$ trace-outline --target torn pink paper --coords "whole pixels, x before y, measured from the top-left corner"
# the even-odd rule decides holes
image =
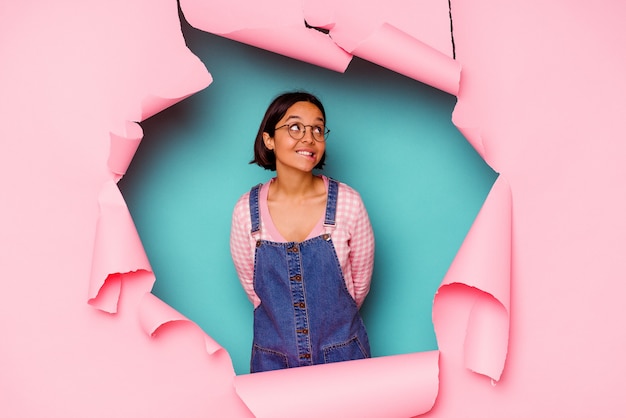
[[[62,0],[52,3],[2,2],[0,6],[0,144],[0,170],[4,179],[1,218],[0,329],[4,338],[0,348],[0,417],[62,416],[71,417],[151,416],[160,417],[252,416],[234,391],[232,363],[223,349],[214,351],[214,346],[185,320],[162,325],[153,339],[147,336],[139,324],[140,302],[155,280],[127,207],[116,183],[127,168],[141,137],[141,129],[134,124],[208,85],[210,78],[206,69],[184,44],[176,0],[115,0],[88,2]]]
[[[460,64],[452,58],[452,39],[448,4],[443,1],[427,1],[419,2],[403,0],[394,0],[390,2],[360,2],[351,0],[339,2],[328,0],[304,2],[306,20],[310,25],[327,29],[333,41],[349,53],[452,94],[456,95],[458,91]]]
[[[117,309],[117,301],[119,297],[119,284],[117,280],[110,283],[112,288],[103,293],[101,289],[110,278],[116,275],[140,270],[151,271],[151,267],[127,206],[115,182],[111,180],[103,184],[99,199],[100,212],[96,229],[96,234],[89,291],[89,303],[93,306],[110,313],[115,313]]]
[[[142,128],[137,123],[188,97],[192,94],[208,86],[212,81],[212,77],[197,58],[190,60],[190,51],[182,46],[176,38],[164,39],[162,44],[148,44],[143,53],[147,55],[153,53],[159,56],[168,51],[171,65],[159,65],[158,70],[139,73],[140,66],[130,66],[128,78],[135,76],[135,83],[130,82],[126,94],[130,96],[139,96],[140,100],[126,101],[121,105],[111,104],[109,123],[115,128],[110,134],[110,145],[107,163],[112,175],[111,180],[103,185],[99,200],[100,211],[96,232],[89,293],[89,304],[110,313],[115,313],[120,290],[120,280],[112,279],[123,274],[140,270],[152,271],[146,255],[125,202],[115,183],[124,175],[143,137]],[[132,51],[127,56],[126,61],[132,62],[137,59],[137,51]],[[163,83],[163,77],[172,78],[175,82]]]
[[[387,68],[391,70],[427,84],[453,95],[458,94],[460,71],[460,64],[453,59],[386,22],[349,52],[354,55]],[[395,46],[391,49],[389,45]]]
[[[141,298],[138,307],[138,314],[139,324],[144,333],[149,336],[150,343],[155,345],[168,344],[174,348],[188,344],[195,348],[202,346],[204,353],[197,366],[209,366],[210,373],[204,374],[202,384],[204,391],[196,402],[181,408],[173,415],[204,417],[202,416],[250,417],[254,416],[236,393],[234,385],[235,374],[229,354],[197,325],[151,293],[146,291]],[[208,409],[197,406],[204,404],[206,399],[219,400],[214,407]],[[177,354],[173,353],[171,361],[178,362]],[[235,404],[234,411],[231,404]],[[225,408],[222,404],[230,406]]]
[[[358,44],[368,37],[384,24],[389,24],[409,36],[452,58],[453,56],[449,5],[447,1],[435,0],[416,1],[406,0],[391,0],[383,2],[366,2],[355,0],[304,0],[303,7],[306,21],[311,26],[325,29],[330,31],[331,37],[337,44],[349,51],[354,50]],[[396,45],[388,44],[389,49],[395,49]]]
[[[346,1],[341,2],[321,1],[305,1],[304,5],[286,0],[274,0],[271,4],[265,3],[247,4],[242,0],[227,7],[214,0],[183,0],[180,7],[191,25],[199,29],[333,70],[343,72],[354,55],[435,87],[452,94],[458,93],[460,66],[452,57],[452,42],[448,5],[443,1],[416,2],[405,0],[396,0],[390,4]],[[325,34],[315,28],[322,29],[330,34]]]
[[[234,381],[237,392],[257,418],[290,418],[296,415],[303,418],[332,417],[411,417],[428,412],[433,407],[438,391],[438,369],[439,351],[432,351],[419,353],[399,355],[267,372],[237,376]]]
[[[143,136],[143,130],[139,124],[127,121],[124,134],[120,135],[110,132],[111,142],[108,164],[110,170],[116,175],[115,180],[119,180],[126,172],[134,155],[138,148]]]
[[[157,333],[158,329],[168,323],[185,322],[193,324],[203,336],[207,353],[211,356],[220,350],[225,350],[214,340],[200,329],[197,325],[151,293],[146,293],[143,298],[139,306],[139,320],[142,327],[146,334],[153,336]]]
[[[212,76],[200,60],[187,49],[185,44],[176,38],[163,38],[152,44],[137,46],[146,50],[132,51],[126,59],[127,71],[125,75],[129,78],[125,81],[129,91],[127,95],[135,94],[141,98],[116,107],[114,103],[110,113],[118,119],[129,121],[140,122],[169,107],[185,99],[210,85],[212,81]],[[142,71],[142,66],[136,63],[139,56],[153,56],[167,58],[169,63],[165,65],[161,62],[154,62],[150,71]],[[180,21],[176,29],[180,32]],[[170,81],[164,84],[164,78]]]
[[[511,257],[511,202],[510,187],[501,174],[494,184],[485,202],[446,275],[435,297],[433,312],[433,320],[439,342],[450,327],[449,321],[460,321],[459,315],[467,315],[467,324],[464,341],[464,354],[466,367],[476,372],[490,377],[497,382],[501,377],[507,353],[509,330]],[[446,303],[446,295],[449,291],[462,295],[474,301],[471,310],[462,314],[455,311],[457,303]],[[440,351],[445,352],[445,347],[440,346]]]
[[[472,114],[471,110],[466,108],[467,105],[463,101],[458,101],[452,112],[452,122],[463,135],[470,144],[483,159],[493,164],[493,160],[487,155],[487,151],[482,136],[481,128],[477,126],[476,120],[467,115]],[[497,170],[495,167],[491,166],[493,168]]]
[[[275,0],[263,2],[251,2],[244,0],[239,0],[226,2],[213,0],[181,0],[180,5],[187,21],[195,28],[283,55],[336,71],[344,72],[352,57],[333,42],[328,35],[306,27],[301,3],[288,0]]]
[[[491,161],[485,154],[485,149],[480,128],[471,125],[471,121],[462,120],[464,116],[463,107],[463,103],[458,102],[453,111],[452,118],[453,123],[459,130],[480,156],[486,161]]]

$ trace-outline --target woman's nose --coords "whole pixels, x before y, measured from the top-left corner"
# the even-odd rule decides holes
[[[305,132],[303,137],[300,141],[305,142],[314,143],[315,141],[313,134],[313,127],[311,126],[305,126],[304,128]]]

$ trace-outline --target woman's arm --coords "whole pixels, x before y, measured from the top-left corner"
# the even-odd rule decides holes
[[[231,226],[230,245],[231,256],[238,276],[242,286],[248,297],[255,307],[259,305],[260,301],[254,290],[253,278],[254,276],[254,260],[253,245],[251,245],[252,238],[250,234],[251,224],[249,206],[249,194],[245,193],[237,202],[233,211]]]
[[[354,219],[349,244],[350,249],[349,258],[354,288],[354,295],[357,306],[360,308],[369,292],[374,262],[375,243],[373,231],[366,209],[359,195],[357,194],[358,203],[355,206]]]

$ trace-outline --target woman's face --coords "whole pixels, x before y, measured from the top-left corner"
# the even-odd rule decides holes
[[[278,174],[292,170],[311,172],[320,161],[325,151],[325,142],[316,140],[314,136],[314,131],[321,132],[323,138],[325,123],[323,116],[319,108],[310,102],[297,102],[289,108],[281,120],[277,123],[275,133],[272,138],[267,132],[263,134],[265,145],[268,149],[273,150],[276,157],[276,169]],[[304,136],[299,140],[292,137],[298,137],[298,127],[302,128],[304,124]]]

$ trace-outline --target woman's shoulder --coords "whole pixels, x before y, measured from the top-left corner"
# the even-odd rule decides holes
[[[354,188],[346,183],[334,179],[332,179],[338,183],[338,193],[337,198],[338,216],[347,216],[349,219],[358,214],[362,213],[365,209],[360,193]]]
[[[361,200],[360,193],[355,189],[346,183],[330,177],[325,177],[330,181],[334,181],[338,183],[339,190],[338,197],[341,198]]]
[[[250,212],[249,203],[249,198],[250,192],[246,192],[238,199],[234,206],[233,211],[233,219],[239,219],[240,221],[245,219],[249,216]]]
[[[250,196],[251,190],[244,193],[239,197],[234,206],[233,212],[234,216],[238,216],[245,217],[249,216],[250,210]]]

